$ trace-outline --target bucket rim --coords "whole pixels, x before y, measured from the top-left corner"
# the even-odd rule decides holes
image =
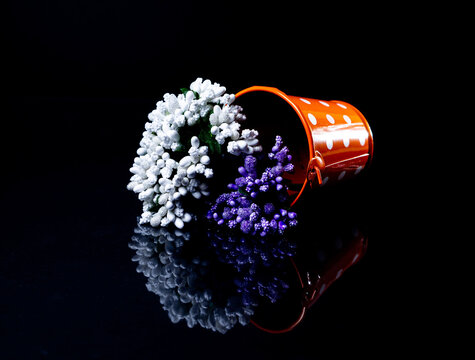
[[[309,161],[315,156],[311,129],[307,123],[304,115],[298,106],[291,100],[287,94],[277,88],[273,87],[265,86],[252,86],[242,90],[235,94],[235,99],[245,94],[252,92],[261,91],[271,93],[278,96],[284,100],[292,107],[299,117],[300,121],[304,128],[306,134],[308,147]],[[306,176],[300,190],[294,200],[291,202],[290,207],[294,206],[303,193],[306,187],[307,187],[308,179]]]

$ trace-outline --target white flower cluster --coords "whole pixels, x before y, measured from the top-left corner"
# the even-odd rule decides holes
[[[257,137],[259,133],[255,130],[244,129],[240,138],[240,139],[236,141],[232,141],[228,143],[227,150],[230,153],[234,155],[238,155],[242,153],[248,154],[252,154],[253,152],[262,151],[262,147],[259,145],[259,141]]]
[[[224,307],[218,306],[212,290],[206,287],[206,282],[201,279],[210,273],[209,261],[196,256],[190,261],[180,257],[179,252],[184,243],[189,240],[190,234],[177,229],[171,231],[166,228],[152,229],[148,227],[139,225],[136,229],[129,247],[137,252],[132,260],[138,263],[137,272],[142,273],[147,277],[146,289],[160,296],[160,302],[174,324],[184,319],[190,328],[198,325],[210,330],[225,333],[237,324],[246,325],[253,314],[253,308],[243,306],[239,297],[233,296],[228,298]]]
[[[130,170],[133,174],[127,188],[135,192],[143,203],[142,223],[149,223],[153,226],[164,226],[173,223],[177,228],[181,228],[192,219],[192,215],[183,209],[180,198],[189,194],[196,198],[209,195],[206,179],[213,177],[214,173],[211,164],[209,149],[205,144],[200,145],[200,141],[196,135],[191,138],[190,144],[180,143],[180,129],[186,126],[193,126],[209,115],[209,123],[211,127],[211,134],[220,146],[227,142],[227,150],[231,155],[247,154],[262,151],[256,130],[245,129],[240,131],[240,121],[245,120],[241,106],[231,105],[235,98],[233,94],[225,94],[226,88],[210,81],[199,78],[190,85],[191,90],[179,95],[165,94],[163,100],[158,102],[156,109],[149,114],[141,142],[133,165]],[[185,146],[190,146],[185,155],[177,160],[178,150],[181,157]],[[202,127],[198,127],[195,132],[198,135]]]
[[[231,139],[227,146],[227,151],[236,156],[242,153],[249,154],[262,151],[262,148],[259,144],[258,138],[258,133],[256,130],[244,129],[241,134],[239,131],[241,125],[234,120],[241,120],[246,119],[244,115],[239,112],[243,109],[238,106],[229,106],[222,108],[217,105],[214,108],[209,120],[211,125],[212,125],[211,132],[215,137],[217,142],[222,146],[227,138]]]

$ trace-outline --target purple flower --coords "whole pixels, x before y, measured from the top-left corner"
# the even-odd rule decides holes
[[[288,163],[290,164],[285,165],[283,169],[286,172],[292,172],[294,169],[294,165],[292,163]]]
[[[286,207],[289,199],[287,185],[282,173],[293,170],[293,166],[290,161],[289,149],[283,145],[282,138],[277,136],[272,152],[268,154],[269,164],[259,175],[257,171],[257,158],[251,155],[245,157],[243,166],[238,167],[239,176],[228,187],[232,192],[220,195],[208,211],[207,218],[219,225],[227,224],[229,228],[239,230],[244,234],[265,236],[278,233],[283,234],[288,227],[296,226],[297,222],[295,212],[287,213]]]
[[[267,192],[269,189],[269,185],[267,184],[260,186],[259,189],[261,192]]]
[[[258,215],[257,212],[252,212],[249,217],[249,220],[253,222],[254,222],[258,219]]]
[[[274,219],[273,219],[269,222],[269,225],[272,229],[276,230],[278,225],[276,220]]]
[[[287,155],[288,151],[287,147],[284,147],[283,149],[278,152],[275,156],[275,159],[281,163],[285,162],[287,159]]]
[[[278,225],[279,227],[279,231],[284,232],[287,227],[287,226],[284,221],[279,221]]]
[[[252,223],[250,221],[244,220],[240,223],[240,228],[243,233],[247,234],[251,231],[252,227]]]
[[[247,155],[244,162],[244,167],[250,175],[251,174],[255,174],[256,170],[256,164],[257,160],[254,156],[250,155]]]
[[[268,182],[271,177],[272,179],[272,174],[270,170],[271,169],[266,169],[263,173],[261,177],[261,183],[266,183]]]
[[[281,165],[277,164],[279,165],[274,166],[271,170],[273,177],[277,177],[277,176],[281,175],[284,170],[284,169]]]
[[[252,203],[251,200],[245,197],[241,197],[240,201],[241,207],[249,208],[250,207]]]
[[[270,214],[274,213],[275,209],[275,208],[274,204],[270,203],[266,203],[264,206],[264,213],[266,214]]]
[[[245,177],[240,177],[235,180],[235,185],[237,185],[237,187],[241,188],[245,186],[246,186],[247,182]]]
[[[272,147],[272,151],[273,153],[277,153],[281,147],[282,145],[282,140],[281,136],[278,136],[277,134],[276,138],[276,142],[274,146]]]
[[[226,220],[228,220],[232,218],[232,215],[229,207],[225,207],[222,214],[222,218]]]
[[[253,211],[249,208],[239,208],[237,214],[239,216],[243,218],[243,219],[247,219],[250,215],[252,212]]]

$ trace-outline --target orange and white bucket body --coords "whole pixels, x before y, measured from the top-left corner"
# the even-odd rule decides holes
[[[276,88],[261,86],[253,86],[237,93],[236,98],[248,93],[258,91],[265,91],[276,95],[285,100],[296,112],[305,130],[308,146],[308,158],[307,173],[290,179],[294,183],[302,183],[301,189],[293,201],[292,205],[298,200],[307,184],[311,186],[320,185],[339,181],[356,175],[370,164],[373,154],[373,138],[371,130],[364,116],[354,106],[342,101],[329,101],[288,95]]]

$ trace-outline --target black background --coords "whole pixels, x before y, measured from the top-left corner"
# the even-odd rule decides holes
[[[392,5],[365,6],[335,2],[268,2],[128,1],[46,1],[8,0],[3,25],[3,86],[6,91],[1,120],[2,235],[0,258],[0,357],[7,359],[34,359],[177,358],[237,358],[310,359],[358,355],[385,358],[388,354],[416,352],[422,329],[427,324],[412,283],[421,279],[408,260],[416,255],[406,245],[418,236],[419,229],[407,225],[408,214],[400,214],[406,192],[398,164],[401,147],[408,145],[400,125],[401,113],[410,108],[410,93],[418,89],[417,75],[409,88],[404,81],[418,65],[413,52],[419,37],[402,31],[412,20],[411,11],[404,11]],[[199,76],[223,84],[231,94],[252,85],[275,86],[286,93],[319,99],[340,99],[355,105],[367,118],[374,133],[375,153],[372,167],[362,178],[331,192],[337,202],[357,191],[367,213],[363,216],[369,239],[368,255],[326,292],[295,331],[282,335],[270,335],[251,327],[238,327],[225,335],[170,323],[156,296],[144,289],[145,279],[136,272],[128,244],[141,206],[135,195],[126,190],[130,168],[148,114],[165,92],[176,93]],[[325,204],[307,207],[318,216]],[[409,212],[416,214],[419,208],[413,204]],[[403,82],[407,91],[401,92]]]

